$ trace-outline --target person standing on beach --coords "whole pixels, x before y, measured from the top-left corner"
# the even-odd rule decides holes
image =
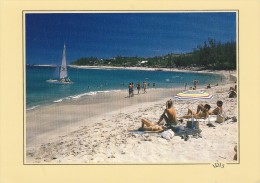
[[[197,84],[197,80],[195,80],[197,79],[193,80],[194,88],[196,89]]]
[[[132,87],[130,82],[128,87],[129,95],[129,99],[131,97],[132,91]]]
[[[139,93],[141,88],[140,83],[139,81],[137,84],[138,95]]]
[[[143,85],[144,93],[147,93],[146,88],[147,90],[147,84],[144,80]]]
[[[185,91],[187,87],[187,81],[185,84]]]
[[[132,90],[131,95],[133,98],[134,94],[134,83],[132,81],[131,86]]]

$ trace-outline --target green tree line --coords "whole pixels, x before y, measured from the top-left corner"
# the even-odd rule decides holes
[[[151,57],[147,58],[143,57],[130,57],[116,56],[115,58],[105,59],[100,59],[93,57],[89,57],[81,58],[71,63],[72,65],[103,66],[124,66],[131,67],[135,66],[165,68],[185,68],[194,67],[203,69],[224,70],[236,70],[236,41],[230,41],[225,43],[217,42],[214,39],[210,38],[202,44],[197,46],[192,52],[180,54],[172,53],[162,56]]]

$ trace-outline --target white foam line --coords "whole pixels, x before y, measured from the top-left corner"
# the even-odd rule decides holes
[[[63,101],[63,99],[59,99],[59,100],[52,101],[55,103],[59,103]]]
[[[97,92],[86,92],[88,93],[78,94],[80,95],[71,96],[72,99],[77,99],[83,96],[92,96],[97,94]]]
[[[25,110],[27,110],[27,111],[35,109],[39,107],[39,105],[38,105],[31,107]]]
[[[63,100],[78,99],[84,96],[91,96],[95,95],[99,93],[104,93],[115,92],[119,92],[122,90],[109,90],[105,91],[96,91],[84,93],[77,95],[71,96],[64,98],[59,99],[52,102],[59,103],[63,101]]]
[[[97,91],[97,93],[109,93],[111,91]]]

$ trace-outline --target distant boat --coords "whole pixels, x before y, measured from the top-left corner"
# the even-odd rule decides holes
[[[51,79],[47,80],[48,83],[59,84],[72,84],[71,80],[69,79],[67,70],[66,55],[66,47],[64,43],[64,47],[63,52],[61,65],[59,65],[56,67],[55,74],[55,79]]]

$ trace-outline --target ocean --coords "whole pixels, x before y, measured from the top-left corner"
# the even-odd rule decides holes
[[[53,78],[55,71],[55,67],[43,66],[26,66],[26,109],[29,110],[34,109],[43,105],[48,105],[48,104],[61,102],[65,100],[71,100],[78,99],[82,97],[90,97],[102,92],[117,92],[123,90],[128,91],[128,84],[132,82],[136,85],[139,81],[142,85],[143,80],[148,83],[148,92],[149,88],[178,88],[182,87],[184,90],[184,84],[187,83],[188,87],[193,85],[193,80],[195,79],[199,80],[199,86],[205,86],[208,84],[214,85],[221,82],[223,77],[222,75],[209,73],[197,73],[195,72],[191,73],[185,72],[163,71],[130,70],[122,69],[81,69],[68,67],[68,73],[69,77],[73,82],[73,84],[55,84],[47,83],[46,80]],[[155,83],[155,87],[152,84]]]

